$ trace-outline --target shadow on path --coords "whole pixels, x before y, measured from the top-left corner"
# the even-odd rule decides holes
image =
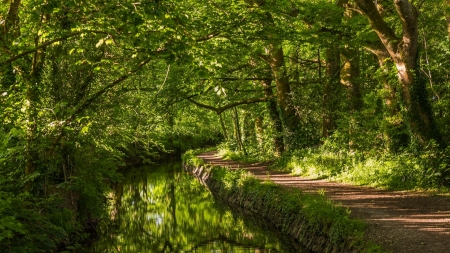
[[[271,180],[279,185],[301,189],[303,192],[315,194],[323,190],[328,198],[349,208],[353,217],[365,220],[368,225],[366,236],[368,240],[372,240],[386,249],[391,250],[395,253],[443,253],[450,252],[450,197],[432,196],[423,194],[399,191],[388,191],[321,180],[316,180],[302,177],[292,176],[287,173],[268,170],[267,163],[242,163],[234,161],[223,160],[213,152],[208,152],[197,156],[208,163],[234,169],[242,168],[249,171],[261,180]]]

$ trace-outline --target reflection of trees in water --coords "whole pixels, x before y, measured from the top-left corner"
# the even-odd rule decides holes
[[[157,168],[136,169],[129,172],[123,184],[116,184],[113,190],[113,204],[111,208],[111,221],[102,227],[103,236],[95,247],[95,252],[209,252],[213,251],[222,252],[279,252],[280,245],[275,239],[251,228],[245,226],[243,220],[235,217],[231,212],[218,208],[209,192],[196,180],[190,176],[183,173],[179,164]]]

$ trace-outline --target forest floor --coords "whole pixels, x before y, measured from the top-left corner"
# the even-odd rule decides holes
[[[301,189],[305,193],[318,194],[319,191],[325,191],[325,195],[336,203],[340,203],[351,210],[351,217],[365,220],[368,226],[365,236],[369,240],[394,253],[443,253],[450,252],[450,197],[426,194],[418,192],[400,191],[389,191],[340,183],[295,176],[289,174],[268,169],[267,163],[244,163],[222,159],[216,156],[216,152],[207,152],[197,156],[211,164],[223,166],[232,169],[238,168],[248,170],[258,178],[262,180],[270,180],[284,187],[292,187]]]

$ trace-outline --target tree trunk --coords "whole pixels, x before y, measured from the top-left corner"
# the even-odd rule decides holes
[[[425,146],[429,141],[433,139],[443,146],[445,146],[435,123],[432,113],[431,105],[427,94],[425,81],[421,78],[418,63],[418,12],[415,6],[407,0],[394,0],[394,5],[402,25],[402,37],[398,39],[393,29],[384,21],[372,0],[355,0],[356,4],[364,13],[367,17],[373,30],[374,30],[392,58],[397,68],[399,81],[402,89],[402,98],[406,112],[405,119],[407,123],[413,139],[417,141],[420,146]]]
[[[223,118],[222,114],[219,114],[219,118],[221,125],[224,138],[227,142],[228,139],[228,136],[227,131]]]
[[[257,143],[261,150],[264,152],[263,147],[263,137],[264,133],[263,126],[263,119],[261,116],[257,116],[255,120],[255,130]]]
[[[346,45],[346,48],[341,51],[341,55],[342,59],[345,63],[341,71],[341,82],[347,89],[347,94],[350,112],[352,113],[361,110],[363,105],[363,101],[361,92],[359,79],[360,73],[359,50],[350,45]],[[347,21],[359,14],[353,10],[347,8],[344,13],[344,20]],[[342,7],[349,2],[347,0],[339,0],[338,5]]]
[[[284,138],[285,150],[293,149],[298,146],[298,135],[299,121],[294,108],[292,101],[291,89],[288,78],[285,63],[283,50],[281,44],[277,42],[273,42],[265,47],[266,55],[264,58],[271,68],[273,80],[275,81],[277,89],[277,103],[279,107],[281,119],[284,127]]]
[[[4,43],[5,48],[9,47],[11,41],[15,38],[19,36],[18,21],[19,20],[18,16],[21,0],[12,0],[14,1],[10,1],[10,6],[7,13],[6,20],[0,26],[0,31],[2,35],[3,39],[1,41],[5,42]]]
[[[450,0],[444,0],[445,16],[446,16],[447,26],[447,30],[449,42],[450,40]]]
[[[322,137],[328,138],[336,128],[336,115],[335,111],[337,102],[336,94],[340,85],[340,78],[339,80],[340,72],[340,55],[338,50],[335,45],[331,45],[326,51],[326,67],[327,79],[324,84],[323,89],[323,99],[322,103],[323,107],[322,126]]]
[[[247,153],[244,145],[242,139],[241,128],[240,130],[239,116],[236,107],[233,107],[234,117],[235,127],[235,131],[236,139],[238,143],[239,149],[243,151],[246,156],[247,154]]]
[[[385,91],[384,102],[387,112],[387,116],[391,119],[387,120],[386,115],[385,117],[384,138],[387,151],[396,152],[408,146],[410,140],[405,123],[400,116],[401,111],[399,102],[396,94],[397,92],[396,87],[389,82],[389,70],[392,66],[393,62],[389,54],[381,41],[378,45],[367,48],[377,56],[381,73],[379,79]]]
[[[254,141],[255,136],[254,129],[254,124],[252,121],[252,117],[251,113],[247,110],[246,109],[243,113],[243,122],[242,126],[243,130],[243,136],[242,138],[243,142],[250,143],[253,141]]]
[[[347,91],[347,95],[349,108],[351,113],[361,110],[363,104],[362,97],[360,89],[360,84],[358,80],[360,72],[358,50],[349,48],[342,51],[341,56],[343,61],[345,62],[341,71],[341,83],[346,87]]]
[[[26,92],[26,108],[25,112],[27,120],[27,137],[26,153],[25,176],[28,177],[36,171],[35,161],[37,158],[39,150],[37,150],[36,140],[37,122],[38,118],[37,105],[39,101],[38,86],[41,82],[41,78],[42,70],[45,58],[45,53],[44,49],[40,49],[35,52],[32,60],[32,64],[30,74],[27,81]],[[24,190],[26,191],[30,191],[33,185],[30,179],[26,184]],[[36,37],[35,42],[37,46],[40,37]]]
[[[274,151],[276,156],[280,156],[284,151],[283,136],[283,131],[282,124],[277,106],[277,101],[273,98],[268,101],[267,106],[269,112],[269,116],[273,125],[274,133],[273,141],[274,145]],[[270,88],[271,82],[273,80],[264,80],[262,81],[262,85],[264,88],[264,93],[266,97],[273,97],[273,92],[271,86]]]

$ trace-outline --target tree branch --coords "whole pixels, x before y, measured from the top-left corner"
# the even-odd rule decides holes
[[[196,39],[196,42],[199,42],[209,40],[220,35],[220,32],[219,31],[215,31],[203,37]]]
[[[187,98],[185,99],[196,105],[199,107],[205,108],[213,111],[217,113],[218,115],[219,113],[219,108],[218,108],[208,105],[200,103],[190,98]]]
[[[254,98],[240,101],[232,103],[226,105],[221,107],[216,107],[218,108],[209,105],[203,104],[191,99],[192,98],[185,98],[189,101],[200,107],[208,109],[213,111],[217,113],[218,114],[220,114],[225,111],[234,107],[245,104],[250,104],[254,103],[265,102],[269,100],[275,96],[267,96],[269,97],[258,98]]]
[[[222,78],[213,78],[217,80],[228,81],[232,81],[245,80],[258,81],[262,81],[270,79],[268,78],[237,78],[229,77],[226,77]]]
[[[109,36],[109,33],[102,31],[96,31],[91,30],[87,31],[81,31],[68,34],[62,37],[58,38],[45,42],[42,44],[32,49],[24,51],[25,52],[20,53],[17,55],[12,57],[5,61],[0,63],[0,65],[3,65],[8,64],[28,54],[36,52],[38,50],[46,47],[57,42],[85,33],[89,33],[108,34]]]
[[[98,91],[94,94],[88,99],[84,102],[67,118],[61,126],[60,134],[58,136],[54,141],[52,145],[47,154],[48,156],[52,155],[57,145],[61,140],[64,135],[64,129],[71,121],[75,120],[76,116],[80,114],[94,102],[98,98],[112,88],[118,84],[126,80],[133,74],[140,70],[144,66],[152,59],[149,57],[143,61],[139,64],[133,69],[129,71],[125,74],[118,78],[102,89]]]
[[[131,70],[127,73],[123,75],[106,86],[102,89],[98,91],[94,94],[88,99],[80,106],[78,108],[74,113],[73,115],[76,115],[81,113],[82,112],[89,106],[99,97],[112,88],[118,84],[124,81],[130,77],[131,75],[135,73],[148,63],[151,59],[151,57],[148,57],[147,59],[143,61],[135,68]]]
[[[357,6],[365,15],[368,19],[371,26],[377,34],[380,39],[390,53],[393,54],[397,51],[398,43],[399,43],[394,31],[385,21],[382,17],[377,8],[373,0],[355,0]]]
[[[395,0],[394,3],[395,3],[395,7],[398,13],[401,20],[403,31],[403,37],[404,42],[408,42],[412,39],[416,37],[418,32],[416,23],[417,19],[417,14],[418,16],[417,9],[407,0]],[[409,41],[405,41],[406,38]]]

